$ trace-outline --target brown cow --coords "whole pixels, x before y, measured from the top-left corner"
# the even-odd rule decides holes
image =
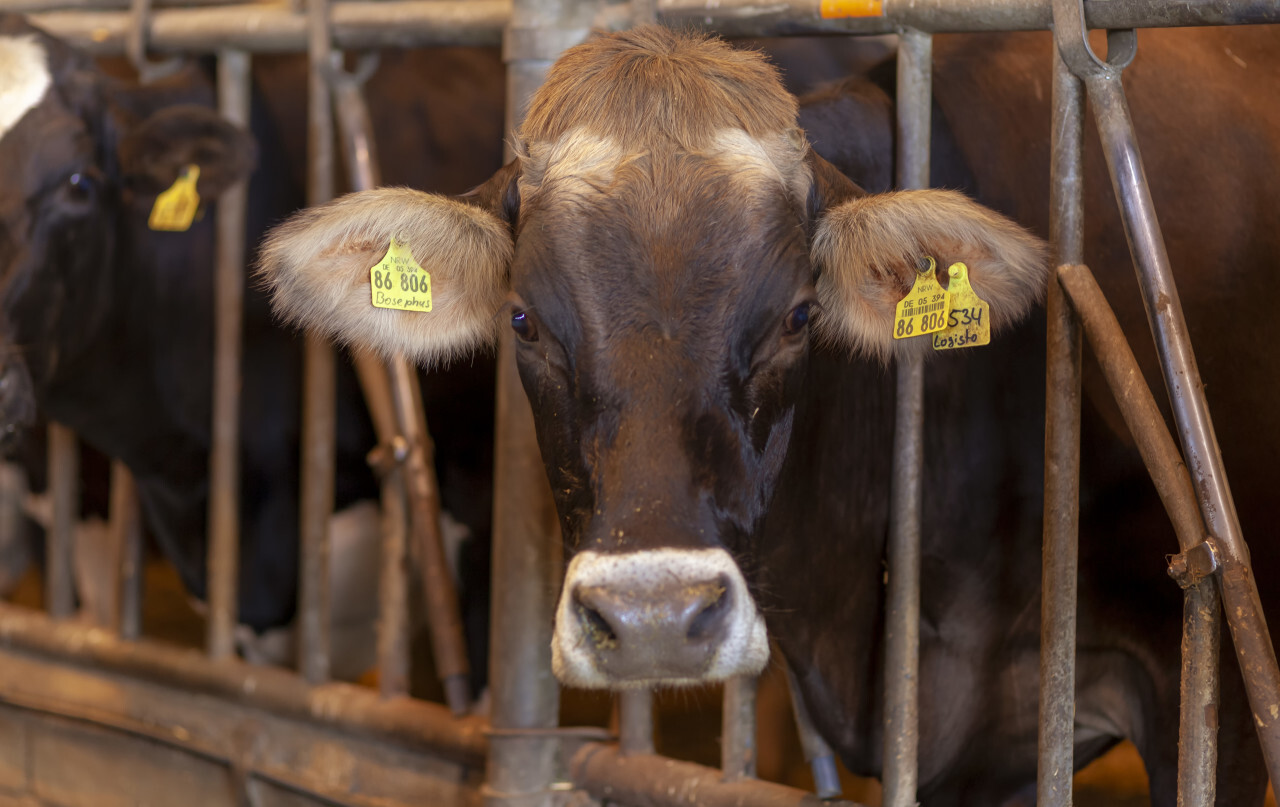
[[[879,547],[885,504],[892,384],[883,359],[929,351],[929,339],[892,339],[893,306],[909,290],[923,257],[965,262],[998,327],[1023,316],[1043,291],[1046,274],[1042,244],[1017,227],[953,191],[866,194],[812,152],[796,123],[797,107],[763,59],[700,37],[643,29],[593,41],[565,53],[534,100],[519,138],[520,156],[472,196],[456,200],[396,189],[357,194],[301,214],[271,236],[261,266],[283,316],[334,338],[431,361],[493,341],[502,310],[516,332],[521,375],[530,396],[571,559],[562,595],[553,648],[557,675],[567,684],[602,688],[692,682],[760,671],[767,658],[764,622],[803,606],[813,634],[839,627],[840,602],[796,603],[752,596],[747,579],[784,537],[797,551],[784,568],[801,582],[840,571],[813,559],[816,542]],[[766,526],[781,494],[810,502],[828,458],[860,467],[826,479],[845,506],[873,500],[846,533]],[[393,239],[405,243],[431,277],[431,313],[374,308],[371,295],[397,296],[372,274]],[[801,634],[789,653],[807,681],[851,667],[849,657],[810,659]],[[970,371],[968,357],[937,362],[934,377],[953,387]],[[988,399],[1023,390],[986,368]],[[960,522],[972,545],[994,525],[986,515]],[[851,442],[866,437],[883,445],[881,454],[865,458]],[[848,573],[880,575],[878,560]],[[985,452],[1000,463],[1009,439]],[[973,445],[973,465],[985,461],[980,445]]]

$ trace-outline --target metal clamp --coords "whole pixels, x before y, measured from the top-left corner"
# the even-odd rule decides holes
[[[380,51],[369,51],[359,55],[353,70],[347,71],[336,57],[327,67],[326,73],[331,84],[335,86],[346,83],[361,88],[373,75],[380,66]]]
[[[1065,63],[1077,77],[1083,79],[1098,76],[1115,76],[1131,63],[1136,54],[1137,39],[1135,29],[1107,30],[1107,59],[1101,59],[1094,53],[1088,39],[1088,31],[1085,18],[1084,0],[1053,0],[1053,30],[1056,45]]]
[[[1181,553],[1168,557],[1168,574],[1184,589],[1191,588],[1205,578],[1215,573],[1220,567],[1217,551],[1210,537],[1195,546]]]
[[[381,443],[373,448],[367,455],[366,460],[376,475],[380,479],[399,468],[408,458],[410,451],[410,445],[403,435],[397,435],[388,443]]]
[[[151,23],[151,0],[130,0],[130,26],[126,36],[126,52],[130,61],[138,73],[141,83],[147,84],[160,80],[176,73],[184,64],[182,57],[172,57],[159,61],[152,61],[146,56],[147,44],[147,36]]]

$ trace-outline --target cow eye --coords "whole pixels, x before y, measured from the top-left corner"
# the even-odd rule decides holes
[[[532,342],[537,341],[538,335],[536,327],[525,311],[521,310],[517,310],[512,315],[511,321],[512,329],[520,340],[527,342]]]
[[[811,304],[806,302],[797,306],[789,312],[784,323],[784,329],[787,335],[793,335],[797,334],[807,326],[810,320],[810,314]]]
[[[75,172],[67,176],[61,188],[61,198],[64,203],[76,208],[88,205],[96,200],[100,183],[98,178],[92,170],[84,170]]]

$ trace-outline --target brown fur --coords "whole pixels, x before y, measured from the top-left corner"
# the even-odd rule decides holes
[[[486,211],[451,199],[402,188],[388,188],[350,195],[305,211],[272,232],[264,246],[258,272],[272,290],[276,311],[285,319],[304,328],[389,355],[400,352],[419,362],[439,361],[493,341],[497,325],[496,312],[502,304],[512,246],[507,225]],[[433,307],[430,313],[376,308],[371,303],[370,270],[386,253],[392,236],[408,242],[415,260],[431,274]]]
[[[544,85],[535,96],[519,135],[526,144],[554,141],[577,128],[615,140],[626,151],[659,146],[693,152],[700,151],[720,130],[737,128],[760,140],[796,127],[797,103],[782,86],[776,69],[754,52],[735,50],[719,39],[652,26],[598,38],[566,51],[553,66]]]
[[[884,359],[891,355],[930,353],[930,338],[892,339],[892,328],[896,304],[910,291],[921,256],[934,256],[941,270],[958,260],[968,264],[972,286],[979,297],[990,304],[993,330],[1018,321],[1044,293],[1047,274],[1045,244],[1021,228],[957,192],[932,190],[889,193],[848,200],[830,211],[819,223],[811,252],[822,273],[816,287],[825,315],[820,321],[823,340]]]

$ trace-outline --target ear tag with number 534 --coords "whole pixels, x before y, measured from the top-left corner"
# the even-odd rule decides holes
[[[385,256],[370,269],[370,279],[372,303],[374,307],[423,312],[430,312],[432,308],[431,279],[429,273],[415,261],[408,243],[393,237]]]
[[[991,329],[988,303],[980,299],[972,287],[968,278],[968,267],[963,263],[958,262],[949,266],[951,305],[947,328],[932,337],[934,350],[944,350],[986,345],[990,343]]]
[[[185,167],[172,186],[158,195],[148,220],[149,229],[157,231],[184,232],[189,229],[199,209],[200,200],[197,190],[197,183],[200,173],[199,165],[192,164]]]
[[[936,260],[926,256],[927,266],[918,270],[913,288],[897,305],[893,333],[894,339],[902,339],[940,331],[947,327],[948,317],[951,307],[951,294],[939,284],[936,275]]]

